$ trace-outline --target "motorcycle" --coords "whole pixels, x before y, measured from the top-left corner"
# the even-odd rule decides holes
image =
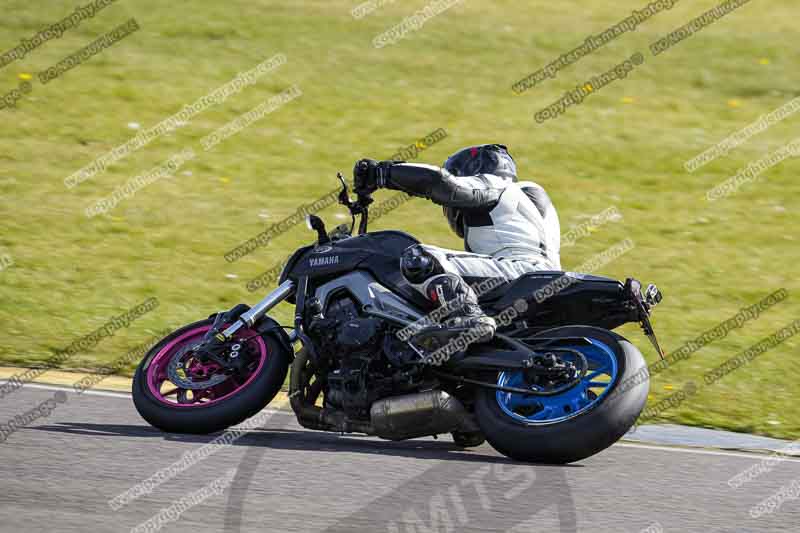
[[[148,352],[136,370],[132,392],[136,409],[149,424],[168,432],[206,434],[221,431],[258,413],[276,397],[289,374],[289,400],[301,427],[339,433],[361,433],[395,441],[450,433],[456,445],[466,448],[488,442],[500,453],[519,461],[560,464],[583,460],[611,446],[631,428],[645,406],[649,388],[645,359],[633,344],[612,330],[628,322],[638,322],[663,358],[648,316],[662,295],[653,284],[644,289],[636,279],[621,281],[592,275],[549,271],[532,272],[510,282],[497,280],[479,293],[480,306],[498,321],[497,334],[490,340],[460,334],[458,342],[416,342],[420,325],[436,323],[434,306],[407,283],[400,271],[399,258],[404,249],[420,241],[400,230],[367,232],[372,193],[357,189],[354,201],[341,174],[337,174],[342,186],[338,201],[349,209],[352,221],[328,233],[321,218],[309,214],[307,223],[317,234],[316,243],[298,248],[285,265],[276,288],[252,307],[242,304],[181,328],[164,338]],[[283,300],[295,305],[293,327],[283,326],[266,314]],[[466,278],[474,287],[488,281]],[[358,216],[358,234],[353,234]]]

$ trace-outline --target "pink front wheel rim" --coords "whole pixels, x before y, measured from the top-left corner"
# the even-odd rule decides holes
[[[167,368],[174,355],[187,344],[200,340],[210,328],[210,325],[203,325],[185,332],[169,342],[157,352],[146,369],[146,380],[150,393],[161,403],[173,408],[190,409],[205,408],[222,402],[248,386],[260,373],[267,359],[266,343],[257,333],[249,329],[242,329],[237,333],[244,338],[248,338],[247,344],[257,350],[257,366],[242,379],[231,376],[221,383],[211,386],[206,389],[197,389],[189,391],[180,388],[170,381]],[[191,393],[191,403],[181,403],[178,398],[183,394],[185,398]],[[205,372],[214,371],[214,364],[202,366],[200,371]]]

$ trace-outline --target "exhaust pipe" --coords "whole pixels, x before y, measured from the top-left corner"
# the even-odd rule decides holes
[[[375,435],[388,440],[400,440],[453,432],[453,431],[474,432],[480,431],[473,419],[458,399],[441,390],[429,391],[390,398],[374,402],[370,410],[371,421]]]

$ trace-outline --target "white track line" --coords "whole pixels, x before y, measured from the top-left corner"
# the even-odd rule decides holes
[[[707,448],[683,448],[674,446],[638,444],[627,442],[618,442],[613,447],[624,447],[675,453],[684,453],[744,458],[752,460],[771,451],[767,450],[751,453],[709,449]],[[70,392],[74,394],[78,394],[73,388],[58,386],[33,383],[25,383],[22,388],[28,388],[44,390],[63,391]],[[88,390],[80,394],[126,399],[131,400],[131,394],[120,392]],[[265,409],[260,412],[279,414],[290,414],[290,411],[270,409]],[[800,458],[791,458],[783,456],[782,462],[791,462],[800,463]],[[0,383],[6,383],[8,380],[0,380]]]
[[[71,392],[75,394],[82,394],[98,396],[122,398],[131,400],[131,394],[129,393],[100,390],[89,390],[79,393],[71,387],[64,386],[48,385],[33,383],[24,383],[22,389],[27,388],[45,390],[62,391]],[[6,380],[0,380],[1,385],[9,382]]]
[[[80,393],[74,390],[73,388],[65,386],[49,385],[34,383],[25,383],[21,388],[29,388],[33,389],[69,392],[78,395],[89,395],[125,399],[131,401],[133,396],[129,393],[100,390],[87,390]],[[292,411],[275,409],[263,409],[260,413],[285,414],[290,413]],[[7,380],[0,380],[0,384],[7,383]]]
[[[705,448],[684,448],[672,446],[661,446],[657,445],[637,444],[626,442],[619,442],[613,447],[626,447],[669,452],[710,455],[746,458],[752,460],[759,456],[768,455],[771,451],[766,449],[756,452],[738,452],[722,450],[717,450]],[[780,462],[791,462],[800,463],[800,458],[789,458],[783,455]]]

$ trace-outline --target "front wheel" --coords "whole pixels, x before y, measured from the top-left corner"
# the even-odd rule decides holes
[[[243,421],[259,412],[274,398],[285,380],[291,355],[286,348],[270,336],[262,336],[250,329],[242,329],[235,335],[240,346],[237,356],[245,358],[242,372],[227,375],[213,362],[203,362],[193,358],[190,348],[200,342],[213,323],[213,319],[207,319],[186,326],[170,334],[150,350],[137,368],[133,381],[132,394],[135,406],[140,415],[152,425],[167,432],[201,434],[218,432]]]
[[[526,396],[483,388],[477,391],[476,412],[478,423],[490,444],[501,453],[517,460],[542,463],[563,464],[581,460],[604,450],[625,435],[643,410],[647,399],[649,384],[645,360],[639,351],[628,341],[607,331],[594,328],[572,327],[562,329],[570,338],[581,337],[591,344],[571,346],[585,356],[589,366],[587,374],[572,388],[554,396]],[[497,384],[513,387],[530,388],[523,370],[497,373]]]

